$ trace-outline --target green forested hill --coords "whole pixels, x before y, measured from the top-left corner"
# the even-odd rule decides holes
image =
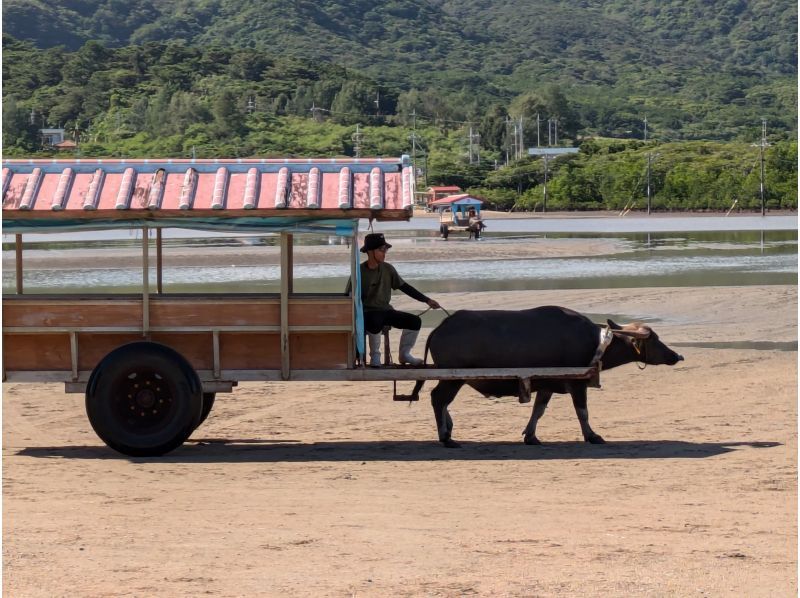
[[[55,0],[6,0],[3,5],[4,32],[44,48],[60,45],[73,50],[92,39],[111,46],[182,40],[191,45],[230,45],[357,69],[391,89],[434,88],[452,91],[466,90],[482,105],[559,84],[572,100],[585,127],[599,132],[620,133],[631,128],[630,116],[647,113],[652,124],[661,127],[661,135],[675,138],[734,137],[748,122],[764,117],[791,130],[796,106],[797,3],[792,0],[358,0]]]
[[[768,122],[770,153],[782,175],[771,187],[773,205],[796,205],[796,190],[785,182],[796,176],[797,88],[796,47],[797,4],[789,0],[266,0],[5,0],[3,6],[3,143],[5,155],[43,155],[37,128],[61,125],[80,140],[80,155],[150,156],[347,155],[417,153],[431,182],[451,182],[481,190],[500,205],[535,205],[543,173],[539,161],[526,159],[520,148],[547,142],[549,120],[558,121],[558,143],[575,144],[592,137],[643,139],[646,118],[649,143],[671,144],[669,154],[684,157],[659,162],[682,172],[678,179],[663,174],[664,188],[684,197],[677,205],[665,197],[658,207],[718,207],[729,201],[740,183],[752,186],[752,143],[759,140],[762,118]],[[552,202],[582,208],[615,205],[621,198],[619,184],[638,185],[625,160],[603,157],[620,152],[585,151],[577,159],[554,163]],[[684,185],[694,167],[712,170],[712,179],[694,176],[719,190],[713,206]],[[623,154],[640,170],[642,149],[626,148]],[[688,143],[712,140],[734,143],[736,149]],[[720,159],[697,159],[708,153]]]

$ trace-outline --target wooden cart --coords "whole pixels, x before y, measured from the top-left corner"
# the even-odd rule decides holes
[[[439,215],[439,230],[442,238],[446,240],[452,232],[469,232],[469,238],[479,239],[482,231],[485,227],[480,213],[483,200],[467,194],[459,194],[445,197],[432,201],[430,205]]]
[[[415,183],[407,156],[398,159],[298,160],[186,160],[6,161],[3,165],[3,233],[16,235],[16,293],[3,296],[3,377],[9,382],[64,382],[66,391],[85,393],[88,419],[100,438],[112,448],[131,456],[159,456],[181,445],[209,414],[217,393],[230,392],[239,381],[317,380],[321,381],[519,378],[522,400],[529,400],[530,378],[597,377],[596,368],[442,370],[432,367],[365,368],[363,320],[359,294],[295,293],[293,286],[294,236],[304,232],[323,232],[350,237],[351,277],[358,282],[358,220],[407,220],[411,217]],[[142,228],[142,291],[135,294],[25,294],[23,271],[23,234],[32,233],[116,229]],[[280,235],[280,293],[164,293],[162,230],[168,228],[272,232]],[[154,241],[147,232],[156,230]]]

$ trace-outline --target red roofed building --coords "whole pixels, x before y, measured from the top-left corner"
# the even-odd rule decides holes
[[[431,208],[431,203],[441,198],[461,193],[462,189],[457,186],[432,186],[427,189],[428,198],[427,196],[427,206]]]
[[[74,150],[78,147],[76,142],[71,140],[63,140],[63,141],[53,144],[53,147],[60,151],[69,151]]]

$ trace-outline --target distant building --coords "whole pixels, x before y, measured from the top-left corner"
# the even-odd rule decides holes
[[[429,208],[432,202],[445,197],[462,193],[462,189],[457,186],[432,186],[427,188],[427,204]]]
[[[62,128],[43,128],[39,130],[43,146],[55,146],[64,141],[65,130]]]
[[[53,147],[60,151],[69,151],[77,149],[77,142],[70,140],[63,140],[63,141],[53,144]]]

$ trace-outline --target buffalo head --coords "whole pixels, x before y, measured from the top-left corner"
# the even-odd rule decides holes
[[[631,346],[639,356],[638,361],[653,365],[674,365],[678,362],[684,360],[683,356],[677,353],[664,344],[650,327],[640,323],[635,323],[623,325],[619,325],[608,319],[608,325],[615,335],[631,338]]]

